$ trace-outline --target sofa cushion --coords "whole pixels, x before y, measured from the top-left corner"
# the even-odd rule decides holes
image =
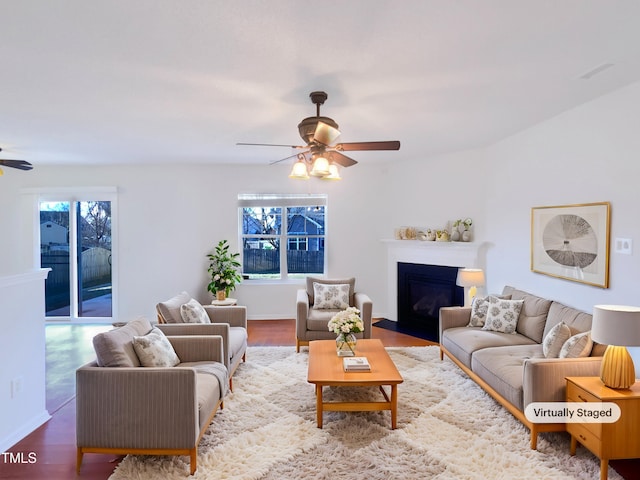
[[[558,358],[561,350],[566,341],[571,337],[571,332],[568,326],[561,321],[560,323],[554,326],[545,337],[543,341],[543,353],[546,358]]]
[[[566,306],[559,302],[553,301],[550,307],[547,322],[545,328],[545,334],[558,323],[562,321],[569,326],[573,335],[591,330],[592,318],[591,314]],[[594,342],[590,356],[603,356],[607,346]]]
[[[529,358],[543,358],[542,345],[535,343],[527,345],[520,345],[482,349],[473,354],[471,367],[473,371],[506,400],[521,411],[524,409],[523,383],[523,364]]]
[[[488,298],[489,306],[487,311],[487,315],[483,329],[486,330],[508,333],[516,333],[516,328],[519,315],[524,300],[509,300],[499,299],[490,295]]]
[[[145,335],[151,331],[152,327],[149,321],[145,318],[141,317],[127,323],[123,326],[109,331],[100,333],[93,338],[93,343],[98,365],[104,367],[138,367],[141,365],[132,343],[134,336]]]
[[[347,309],[349,306],[349,302],[350,284],[324,284],[315,282],[313,283],[314,295],[314,300],[313,308],[318,309]]]
[[[150,332],[145,335],[139,336],[134,336],[132,341],[134,349],[143,367],[172,367],[177,365],[180,361],[173,347],[167,338],[161,330],[157,328],[153,328]]]
[[[591,338],[591,332],[587,331],[573,336],[566,340],[561,349],[559,355],[560,358],[575,358],[586,357],[590,355],[593,346],[593,342]]]
[[[180,311],[181,306],[189,302],[192,298],[185,290],[179,294],[164,302],[158,303],[157,309],[167,323],[184,323]]]
[[[454,356],[470,369],[471,367],[471,358],[474,353],[482,349],[493,347],[501,347],[515,345],[530,345],[536,342],[525,336],[517,333],[511,334],[484,330],[478,327],[469,327],[463,326],[444,330],[441,340],[441,344]]]
[[[524,302],[518,320],[516,331],[530,338],[540,344],[544,338],[543,334],[549,309],[552,301],[528,293],[521,290],[511,289],[511,298],[515,300],[524,300]]]
[[[327,279],[315,277],[306,277],[306,291],[309,297],[309,302],[312,306],[315,302],[314,290],[313,283],[328,284],[349,284],[349,306],[354,306],[355,281],[355,277],[348,278],[344,279]]]
[[[210,319],[206,311],[202,305],[195,299],[191,299],[186,303],[180,306],[180,315],[182,320],[186,323],[211,323]]]

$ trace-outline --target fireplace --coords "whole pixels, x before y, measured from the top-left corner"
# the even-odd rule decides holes
[[[439,309],[444,306],[462,306],[464,302],[464,289],[456,284],[457,272],[460,267],[397,262],[397,310],[398,326],[406,330],[418,330],[424,333],[434,341],[438,341]]]

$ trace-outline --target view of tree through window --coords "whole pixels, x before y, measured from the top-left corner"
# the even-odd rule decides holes
[[[41,267],[52,269],[45,282],[45,292],[46,314],[49,317],[112,317],[112,261],[111,228],[111,201],[96,201],[66,202],[40,202],[40,243]]]
[[[301,276],[309,274],[323,274],[325,259],[325,205],[288,206],[275,204],[274,206],[245,206],[241,208],[241,232],[243,274],[253,278],[285,278],[289,276]]]

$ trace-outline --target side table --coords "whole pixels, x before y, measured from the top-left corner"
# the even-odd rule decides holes
[[[224,300],[220,300],[214,299],[211,303],[211,305],[216,306],[233,306],[237,305],[237,299],[228,297]]]
[[[640,458],[640,382],[636,382],[630,389],[612,389],[604,385],[599,377],[567,377],[566,398],[568,402],[611,402],[617,404],[622,412],[618,421],[614,423],[566,423],[566,430],[571,436],[570,454],[575,455],[577,443],[580,443],[600,459],[600,480],[606,480],[608,473],[608,464],[611,459]]]

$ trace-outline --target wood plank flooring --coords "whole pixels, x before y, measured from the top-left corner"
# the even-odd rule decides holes
[[[65,399],[68,391],[69,378],[74,378],[76,368],[86,361],[87,338],[91,338],[101,328],[76,326],[69,330],[66,337],[62,331],[48,337],[55,337],[65,350],[75,351],[75,354],[55,354],[55,346],[49,346],[47,369],[55,369],[55,375],[50,375],[50,392],[47,403],[49,409],[50,402],[54,409],[58,403],[63,402],[52,415],[52,419],[10,449],[15,461],[22,453],[23,463],[11,463],[7,457],[4,461],[0,456],[0,479],[17,479],[32,480],[36,479],[61,480],[80,478],[88,480],[103,480],[109,477],[121,459],[117,456],[109,455],[88,454],[84,456],[80,477],[75,474],[76,451],[75,440],[75,399]],[[254,346],[295,346],[295,320],[248,321],[249,345]],[[385,346],[416,346],[433,345],[431,342],[397,332],[374,327],[372,337],[381,339]],[[611,465],[627,480],[640,480],[640,459],[630,461],[612,461]],[[36,463],[27,463],[31,452],[35,453]],[[56,396],[56,391],[64,392]],[[66,372],[66,378],[62,372]]]

